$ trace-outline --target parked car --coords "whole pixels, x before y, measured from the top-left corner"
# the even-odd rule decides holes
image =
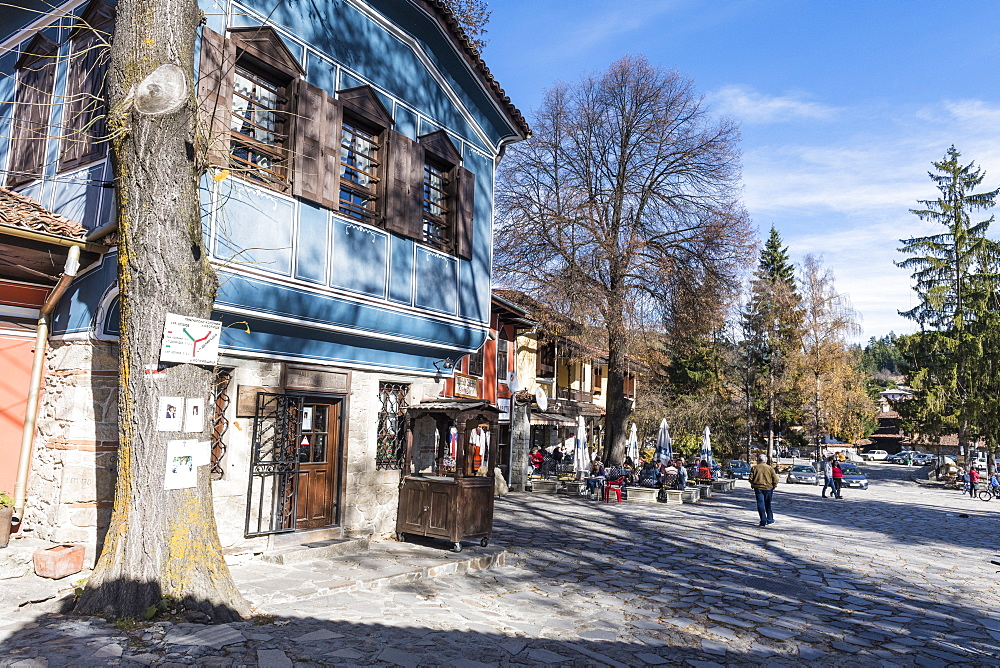
[[[890,463],[901,464],[910,464],[914,458],[918,453],[914,451],[901,451],[901,452],[888,456],[886,461]]]
[[[913,464],[924,466],[925,465],[931,465],[936,463],[938,458],[937,455],[932,454],[928,453],[916,453],[913,458]]]
[[[726,469],[727,477],[744,480],[748,479],[751,471],[751,467],[747,462],[740,460],[730,460],[727,465]]]
[[[887,459],[889,455],[886,450],[869,450],[861,454],[862,458],[868,461],[883,461]]]
[[[855,464],[847,463],[841,463],[841,469],[844,475],[842,483],[844,487],[854,487],[867,490],[869,485],[867,477]]]
[[[809,465],[793,465],[789,470],[787,477],[786,482],[790,484],[797,483],[819,485],[819,477],[815,468]]]

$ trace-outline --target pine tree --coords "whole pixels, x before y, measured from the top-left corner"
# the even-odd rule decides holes
[[[950,423],[949,415],[953,413],[961,448],[967,453],[975,435],[972,420],[976,394],[974,371],[983,352],[982,339],[974,335],[976,322],[982,319],[989,302],[989,294],[997,283],[997,275],[991,262],[997,251],[997,243],[985,237],[993,218],[972,222],[972,213],[994,207],[999,189],[977,193],[973,192],[984,181],[985,173],[973,163],[962,165],[959,160],[961,154],[951,145],[942,161],[932,163],[935,170],[927,173],[941,193],[937,199],[919,201],[923,208],[910,210],[922,220],[942,225],[946,230],[938,234],[902,240],[901,252],[911,256],[897,265],[913,271],[914,289],[920,300],[916,307],[900,314],[919,323],[922,332],[907,346],[910,383],[923,394],[917,398],[923,405],[920,416],[925,422],[923,433],[932,433]]]

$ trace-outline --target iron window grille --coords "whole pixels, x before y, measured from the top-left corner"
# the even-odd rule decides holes
[[[224,438],[230,424],[225,414],[230,402],[228,390],[232,377],[232,372],[228,369],[217,369],[212,381],[211,395],[214,409],[212,426],[210,475],[212,480],[222,480],[225,472],[222,462],[225,456],[227,448]]]
[[[423,199],[423,242],[445,251],[451,250],[452,245],[452,227],[449,222],[448,191],[449,181],[444,171],[429,163],[425,163],[424,168]]]
[[[343,215],[368,223],[374,223],[377,216],[378,185],[379,154],[381,147],[378,141],[378,135],[360,127],[346,117],[342,124],[339,209]]]
[[[398,470],[402,468],[405,448],[405,433],[403,417],[408,406],[406,398],[410,388],[409,384],[400,383],[380,382],[379,389],[380,411],[378,417],[378,426],[376,464],[377,470]]]
[[[231,154],[235,167],[245,176],[269,184],[281,184],[285,183],[286,165],[285,143],[288,136],[282,131],[287,119],[282,110],[286,102],[282,94],[282,87],[256,73],[237,66],[233,91],[231,130]]]

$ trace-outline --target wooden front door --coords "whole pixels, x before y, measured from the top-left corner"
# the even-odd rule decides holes
[[[337,400],[315,400],[307,398],[303,405],[303,415],[302,434],[299,446],[299,473],[297,483],[297,506],[296,529],[309,529],[331,525],[338,520],[339,467],[341,451],[340,442],[340,416],[341,402]]]

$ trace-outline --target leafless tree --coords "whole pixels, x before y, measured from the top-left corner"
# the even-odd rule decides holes
[[[855,441],[866,435],[864,427],[874,422],[875,405],[866,394],[856,352],[850,345],[849,338],[861,333],[857,315],[846,296],[836,292],[832,270],[824,267],[814,255],[807,255],[801,267],[799,280],[803,314],[802,329],[802,351],[798,359],[802,370],[800,377],[805,384],[802,394],[808,398],[805,406],[817,451],[822,446],[824,434],[832,434]]]
[[[448,7],[463,29],[466,35],[479,52],[483,51],[487,43],[485,36],[487,32],[486,26],[491,15],[486,0],[444,0],[444,4]]]
[[[602,329],[609,358],[605,457],[619,462],[624,452],[626,423],[630,409],[623,392],[627,355],[642,342],[632,332],[669,329],[676,336],[691,327],[701,331],[719,324],[720,307],[737,289],[736,273],[749,261],[754,247],[748,217],[740,201],[739,129],[729,121],[713,119],[695,92],[693,82],[676,72],[657,68],[641,57],[623,57],[601,74],[590,75],[573,84],[558,84],[547,92],[533,122],[535,138],[512,148],[501,168],[498,184],[498,224],[495,261],[499,282],[522,289],[580,322]]]

